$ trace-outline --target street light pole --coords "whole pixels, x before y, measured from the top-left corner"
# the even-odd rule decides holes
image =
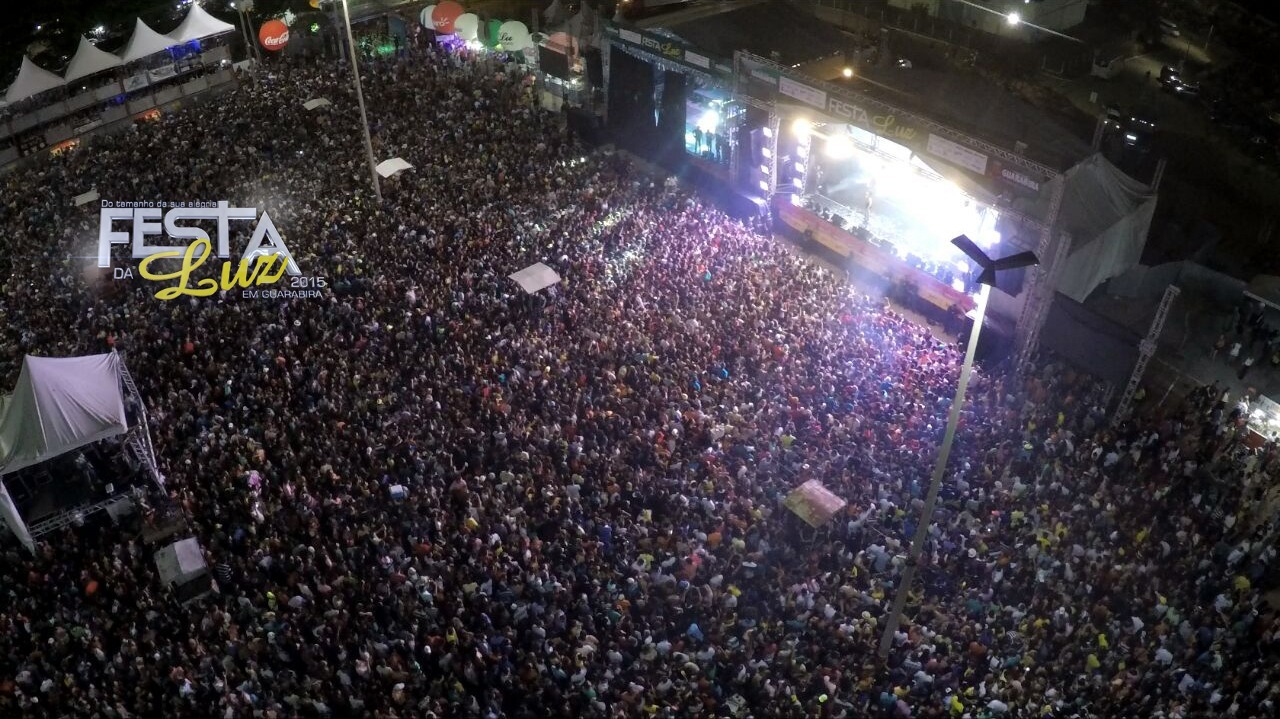
[[[942,480],[952,448],[960,414],[964,401],[981,330],[984,321],[990,289],[996,282],[998,272],[1036,265],[1039,261],[1034,252],[1023,252],[993,261],[984,251],[964,234],[953,239],[951,243],[967,255],[981,269],[978,276],[979,290],[973,329],[970,335],[956,391],[926,497],[905,566],[878,649],[879,658],[887,660],[900,622],[908,594],[914,581],[925,541],[930,528]]]
[[[915,578],[919,561],[931,522],[944,473],[946,468],[971,374],[981,328],[984,321],[990,287],[986,284],[980,284],[973,329],[970,335],[955,396],[951,405],[942,443],[936,461],[919,523],[916,529],[908,557],[879,646],[878,654],[881,659],[887,659],[892,646],[894,635],[898,630],[909,590]]]
[[[342,4],[346,35],[353,78],[361,120],[365,147],[370,171],[373,190],[379,208],[382,203],[382,197],[373,149],[357,61],[357,55],[349,13],[348,0],[341,0]]]

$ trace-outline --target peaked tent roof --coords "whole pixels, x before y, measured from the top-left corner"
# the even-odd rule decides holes
[[[149,27],[140,18],[136,20],[135,31],[120,53],[120,57],[123,63],[127,63],[162,51],[178,43],[173,38],[160,34]]]
[[[127,425],[120,375],[120,358],[116,353],[62,358],[26,357],[14,393],[0,399],[0,475],[5,475],[99,440],[126,432]]]
[[[168,34],[177,42],[185,42],[236,30],[233,25],[213,17],[197,3],[192,3],[187,15],[179,26]]]
[[[76,53],[70,62],[64,74],[64,82],[70,82],[121,65],[121,59],[117,56],[95,47],[86,37],[82,36]]]
[[[53,73],[38,66],[28,57],[24,56],[19,74],[7,91],[4,98],[6,103],[14,103],[28,98],[64,84],[64,80]]]

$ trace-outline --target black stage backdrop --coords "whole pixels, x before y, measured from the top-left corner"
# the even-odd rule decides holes
[[[608,102],[608,121],[619,145],[643,156],[648,156],[656,133],[655,116],[655,88],[654,71],[650,64],[614,46],[611,51]]]

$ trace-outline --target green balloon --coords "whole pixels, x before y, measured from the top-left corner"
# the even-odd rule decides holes
[[[491,19],[487,25],[487,30],[480,39],[486,47],[494,48],[498,45],[499,29],[503,23],[503,20]]]

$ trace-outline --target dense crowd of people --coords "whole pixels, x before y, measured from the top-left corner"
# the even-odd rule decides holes
[[[781,244],[612,154],[579,148],[555,115],[538,109],[529,77],[493,59],[418,50],[368,65],[364,81],[377,158],[404,157],[414,168],[386,182],[382,207],[373,202],[347,75],[342,68],[278,64],[247,78],[233,94],[91,142],[62,157],[3,176],[3,381],[11,387],[24,354],[67,355],[121,350],[144,395],[167,493],[184,510],[217,578],[215,594],[182,607],[160,586],[149,545],[133,530],[96,521],[41,537],[33,556],[11,541],[0,559],[0,715],[32,717],[484,717],[1274,717],[1280,693],[1279,622],[1263,591],[1274,584],[1277,525],[1252,511],[1274,467],[1269,452],[1241,457],[1240,417],[1210,389],[1111,429],[1092,380],[1050,361],[1025,376],[980,370],[973,382],[919,576],[887,663],[875,651],[916,522],[958,374],[959,350]],[[305,275],[328,279],[321,297],[279,300],[221,294],[159,301],[156,282],[114,279],[95,265],[98,212],[71,199],[92,187],[108,200],[224,200],[268,210]],[[781,505],[790,490],[816,478],[850,504],[826,526],[811,530]],[[558,286],[527,296],[506,276],[540,260],[563,276]],[[302,103],[320,96],[334,104],[309,113]]]

